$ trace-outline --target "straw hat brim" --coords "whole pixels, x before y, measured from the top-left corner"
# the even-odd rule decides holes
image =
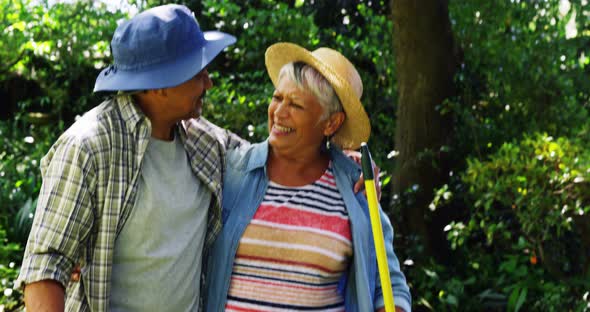
[[[358,149],[362,142],[366,142],[370,135],[371,130],[369,118],[359,99],[346,79],[342,77],[327,63],[306,49],[295,44],[289,43],[277,43],[272,45],[266,50],[265,57],[265,62],[268,73],[274,85],[277,86],[279,73],[282,67],[286,64],[293,62],[303,62],[313,67],[328,80],[334,89],[342,104],[346,116],[345,120],[340,128],[333,137],[332,141],[344,149]]]

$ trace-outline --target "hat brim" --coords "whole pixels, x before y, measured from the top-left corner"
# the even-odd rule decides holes
[[[120,91],[143,90],[158,89],[171,87],[179,85],[193,77],[202,70],[224,49],[228,46],[236,42],[236,38],[229,34],[217,31],[206,31],[204,35],[206,42],[201,49],[193,51],[185,56],[168,62],[162,63],[137,71],[127,71],[119,69],[113,70],[110,66],[102,70],[98,76],[94,88],[94,92],[105,91]]]
[[[324,76],[330,83],[338,96],[343,107],[346,117],[342,125],[332,138],[332,141],[344,149],[356,149],[360,148],[361,143],[368,141],[371,130],[370,122],[361,102],[347,81],[341,77],[329,66],[315,56],[311,52],[304,48],[295,44],[289,43],[277,43],[272,45],[266,50],[265,57],[265,62],[268,74],[276,88],[278,84],[279,74],[282,67],[287,64],[293,62],[302,62],[311,66]]]

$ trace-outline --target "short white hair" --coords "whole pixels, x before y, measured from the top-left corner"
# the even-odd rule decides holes
[[[343,108],[338,96],[331,85],[324,76],[319,73],[316,69],[303,62],[291,62],[282,67],[279,74],[279,81],[285,75],[301,89],[305,91],[309,92],[315,96],[322,107],[323,111],[320,121],[324,121],[335,112],[343,112]]]

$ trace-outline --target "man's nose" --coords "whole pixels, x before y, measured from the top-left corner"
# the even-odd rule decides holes
[[[207,90],[213,87],[213,83],[207,70],[205,69],[203,74],[204,76],[204,86],[206,90]]]

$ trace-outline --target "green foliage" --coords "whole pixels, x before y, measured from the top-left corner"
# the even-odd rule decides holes
[[[0,123],[0,178],[0,190],[0,201],[1,205],[0,220],[0,228],[6,229],[10,239],[24,245],[31,224],[34,211],[34,203],[39,192],[41,183],[39,166],[42,157],[47,151],[59,133],[58,131],[63,128],[63,124],[58,126],[54,129],[32,125],[17,116],[13,122]]]
[[[68,119],[87,110],[92,98],[91,92],[97,72],[109,62],[109,42],[118,19],[124,18],[124,14],[108,11],[105,5],[92,1],[75,1],[71,3],[56,3],[49,7],[46,3],[40,3],[27,0],[0,0],[0,7],[4,18],[0,21],[3,31],[0,35],[0,58],[4,67],[0,68],[0,79],[4,79],[8,76],[19,76],[36,82],[43,89],[43,94],[33,95],[19,104],[21,110],[50,113],[59,117]]]
[[[459,235],[469,240],[469,244],[463,244],[455,248],[455,257],[460,260],[455,262],[453,266],[443,266],[433,261],[426,264],[405,269],[408,280],[413,289],[420,290],[412,292],[415,305],[434,311],[583,311],[588,311],[588,301],[587,286],[580,285],[575,288],[558,280],[550,278],[544,268],[534,262],[531,250],[523,238],[516,239],[510,247],[504,248],[479,244],[480,238],[460,233]]]
[[[554,139],[546,135],[538,135],[534,137],[526,137],[517,144],[506,143],[485,162],[471,159],[464,177],[470,193],[474,198],[474,210],[468,229],[483,229],[488,244],[507,244],[514,238],[522,235],[543,261],[548,270],[559,278],[590,277],[590,263],[589,259],[590,240],[587,239],[590,227],[590,189],[588,181],[590,177],[590,153],[587,141],[562,138]]]
[[[415,269],[425,270],[426,274],[410,271],[410,280],[418,284],[422,292],[417,299],[424,307],[433,306],[435,310],[458,310],[559,311],[585,311],[588,307],[589,268],[588,213],[588,170],[590,158],[588,141],[583,131],[579,137],[554,139],[545,134],[528,136],[515,143],[505,143],[485,161],[470,157],[466,171],[457,178],[465,191],[465,196],[456,191],[453,197],[460,197],[473,206],[464,221],[454,221],[445,228],[453,253],[454,265],[445,267],[432,263]],[[448,186],[443,186],[434,200],[444,198],[444,194],[450,191]]]
[[[433,310],[474,310],[589,311],[588,241],[588,147],[587,133],[590,80],[588,73],[588,6],[581,1],[473,1],[449,1],[449,11],[461,64],[456,80],[458,95],[440,105],[439,112],[453,116],[454,142],[450,148],[455,165],[449,173],[451,180],[433,195],[431,211],[447,205],[459,216],[445,227],[451,252],[446,264],[417,263],[409,273],[415,288],[421,290],[415,303]],[[466,284],[474,275],[478,279],[459,291],[450,284],[453,280]],[[406,248],[409,258],[418,259],[421,246]],[[450,303],[434,295],[441,291],[452,298]],[[451,304],[455,299],[459,302],[456,307]],[[424,274],[426,269],[437,274]]]
[[[63,129],[63,125],[58,125],[53,129],[30,124],[29,121],[25,121],[23,114],[19,114],[14,120],[0,123],[0,243],[0,311],[18,311],[22,306],[22,294],[20,290],[14,289],[14,281],[18,274],[19,263],[21,262],[23,250],[32,222],[36,200],[40,187],[41,182],[39,168],[40,160],[55,139],[59,129]]]
[[[17,243],[12,243],[7,239],[6,232],[0,224],[0,292],[0,311],[16,311],[16,309],[22,306],[22,295],[20,291],[14,289],[14,281],[18,274],[18,268],[17,264],[14,260],[19,258],[18,254],[22,251],[20,247]]]
[[[458,134],[462,138],[459,145],[462,150],[481,155],[494,151],[504,142],[521,137],[522,133],[547,132],[554,136],[567,136],[576,132],[577,126],[585,123],[588,118],[587,110],[590,93],[590,77],[588,73],[588,55],[583,47],[589,42],[587,30],[588,20],[581,17],[589,12],[587,6],[576,2],[554,0],[548,1],[503,1],[499,3],[481,0],[450,2],[450,11],[454,32],[463,50],[462,66],[457,78],[457,83],[462,89],[454,107],[458,118],[456,125]],[[577,36],[573,36],[573,29],[577,29]]]

